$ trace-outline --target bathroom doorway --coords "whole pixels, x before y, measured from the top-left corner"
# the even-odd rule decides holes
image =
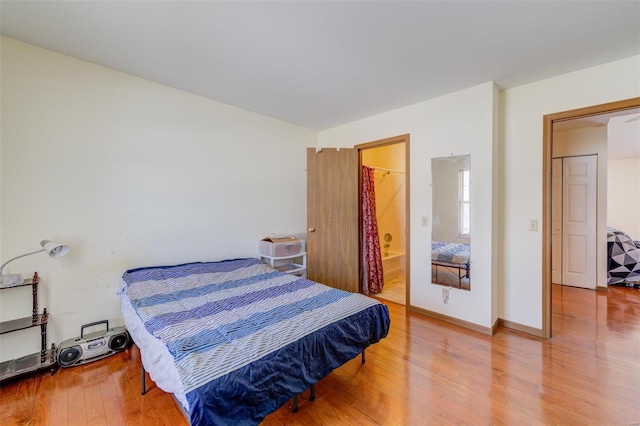
[[[361,237],[362,291],[376,297],[404,305],[408,303],[409,285],[409,242],[408,221],[409,201],[408,156],[409,135],[376,141],[356,146],[360,151],[361,187],[368,186],[363,174],[368,170],[371,189],[375,194],[374,200],[375,210],[375,226],[377,226],[377,243],[380,251],[378,264],[382,267],[382,284],[371,286],[367,278],[370,258],[365,251],[370,249],[371,244],[365,241],[365,224],[361,221],[360,233]],[[361,190],[361,205],[367,202]]]

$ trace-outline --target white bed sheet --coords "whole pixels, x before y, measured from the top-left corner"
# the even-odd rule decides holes
[[[184,392],[184,387],[174,363],[174,359],[166,347],[160,340],[148,333],[142,321],[133,308],[129,300],[124,294],[125,284],[117,291],[119,299],[124,322],[132,338],[140,350],[143,366],[157,386],[165,392],[172,393],[188,413],[189,405]]]

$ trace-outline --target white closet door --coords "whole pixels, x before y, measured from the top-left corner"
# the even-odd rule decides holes
[[[562,284],[567,285],[592,289],[596,288],[596,232],[597,210],[597,155],[563,158],[563,231],[562,251],[563,255],[562,264]]]
[[[558,284],[562,284],[562,208],[562,170],[563,158],[556,158],[552,160],[552,247],[551,256],[552,282]]]

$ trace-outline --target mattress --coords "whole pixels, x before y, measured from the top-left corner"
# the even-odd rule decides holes
[[[350,359],[387,335],[390,323],[387,307],[374,299],[325,286],[315,282],[277,271],[255,259],[236,259],[227,261],[144,268],[127,271],[123,276],[124,283],[119,292],[123,317],[134,341],[140,347],[143,365],[159,388],[174,394],[189,413],[192,424],[257,424],[267,415]]]
[[[460,264],[464,265],[468,263],[470,258],[470,253],[469,244],[437,242],[439,241],[432,241],[432,261],[438,262]]]

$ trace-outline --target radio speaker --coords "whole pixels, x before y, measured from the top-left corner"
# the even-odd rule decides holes
[[[81,336],[66,340],[59,345],[57,349],[57,362],[62,367],[68,367],[80,365],[110,356],[127,348],[132,343],[128,331],[123,327],[117,327],[110,329],[108,324],[108,320],[105,320],[87,324],[81,326]],[[106,325],[106,330],[84,334],[85,327],[86,328],[102,324]]]

